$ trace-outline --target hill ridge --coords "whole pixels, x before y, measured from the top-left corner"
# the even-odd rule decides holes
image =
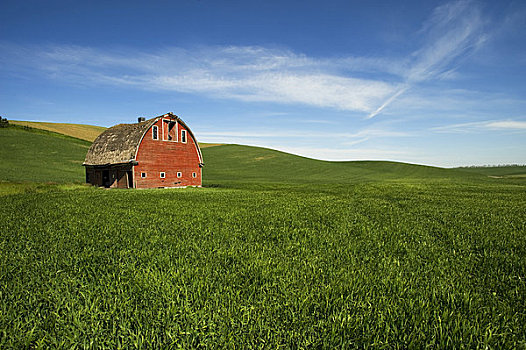
[[[52,132],[69,136],[83,140],[92,142],[102,132],[107,128],[103,127],[85,124],[65,123],[43,122],[24,121],[16,120],[9,120],[10,124],[33,128],[38,129],[46,130]]]

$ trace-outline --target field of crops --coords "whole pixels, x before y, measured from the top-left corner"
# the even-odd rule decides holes
[[[515,348],[526,347],[526,187],[518,185],[382,182],[323,186],[260,184],[236,189],[223,187],[180,190],[142,190],[55,189],[47,193],[21,193],[1,197],[0,229],[0,348],[82,348],[227,347],[250,348],[342,348],[370,346],[380,348],[467,347]]]
[[[204,148],[204,188],[179,190],[112,191],[83,187],[84,170],[81,164],[90,142],[62,135],[17,126],[0,131],[0,348],[224,348],[342,348],[370,346],[380,348],[465,347],[526,348],[526,200],[525,167],[448,169],[390,162],[323,162],[267,149],[237,145]]]

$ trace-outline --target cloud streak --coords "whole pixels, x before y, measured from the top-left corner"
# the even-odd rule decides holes
[[[436,8],[430,18],[424,24],[420,32],[426,43],[411,55],[411,62],[408,70],[404,73],[405,82],[403,86],[387,99],[374,111],[367,116],[368,119],[375,117],[412,86],[428,80],[452,77],[455,69],[452,64],[469,54],[484,43],[485,39],[483,32],[484,23],[479,8],[471,1],[462,0],[445,4]]]
[[[259,129],[255,130],[244,130],[240,131],[232,130],[215,130],[213,131],[199,130],[199,134],[206,137],[224,137],[227,139],[238,137],[267,138],[277,138],[281,139],[286,138],[298,138],[317,139],[321,138],[354,139],[360,139],[374,137],[404,137],[413,136],[409,133],[405,132],[379,129],[374,129],[364,129],[354,133],[334,132],[308,131],[289,131],[263,130]]]
[[[367,116],[367,119],[370,119],[374,117],[384,110],[385,108],[401,95],[409,89],[409,88],[408,84],[400,89],[393,95],[386,100],[383,104],[374,111]]]

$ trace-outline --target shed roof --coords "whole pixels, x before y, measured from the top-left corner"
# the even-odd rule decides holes
[[[88,151],[83,165],[104,165],[130,163],[135,160],[139,145],[144,135],[149,129],[159,118],[170,117],[175,119],[186,127],[190,135],[194,140],[199,157],[200,162],[202,163],[202,155],[198,144],[193,134],[185,123],[178,117],[171,113],[152,118],[143,122],[128,124],[120,124],[107,129],[95,139]]]

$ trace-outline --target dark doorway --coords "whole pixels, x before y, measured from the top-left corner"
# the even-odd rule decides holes
[[[133,183],[133,172],[131,171],[127,171],[128,188],[134,188]]]

